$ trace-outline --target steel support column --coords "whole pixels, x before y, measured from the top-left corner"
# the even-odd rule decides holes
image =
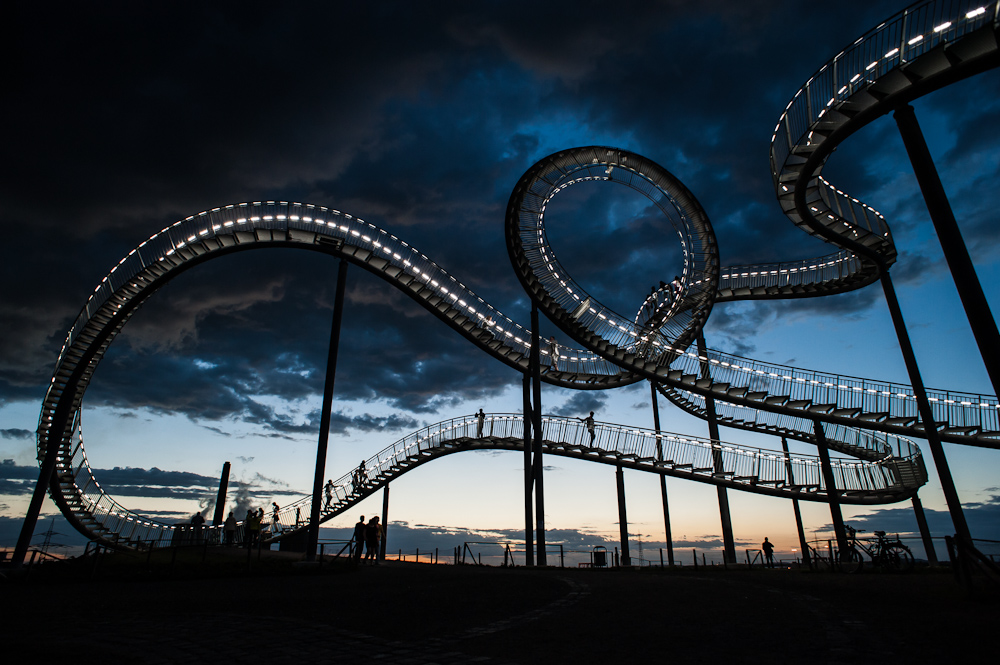
[[[314,483],[306,549],[306,561],[314,561],[318,544],[322,495],[324,481],[333,396],[341,327],[343,314],[348,263],[345,259],[341,259],[339,264],[334,308],[328,352],[328,359],[321,412],[321,419],[314,477]]]
[[[802,556],[803,565],[810,566],[810,554],[803,526],[799,503],[797,499],[793,498],[792,501],[795,520]],[[788,478],[791,484],[794,484],[794,479],[793,468],[791,463],[789,450],[786,438],[782,435],[781,440],[782,446]]]
[[[541,400],[539,318],[537,304],[533,302],[531,313],[532,336],[531,359],[533,398],[532,413],[534,449],[533,471],[535,494],[536,556],[537,565],[542,566],[547,565],[545,544],[544,499],[543,468]]]
[[[736,563],[735,545],[731,520],[727,489],[721,485],[716,487],[719,502],[720,516],[724,545],[724,562],[729,563]],[[720,438],[714,397],[709,394],[705,396],[706,412],[709,428],[710,438],[713,444],[712,455],[714,473],[722,473],[724,470],[721,452],[717,447],[721,439]],[[703,335],[699,334],[697,341],[698,352],[700,358],[707,358],[705,341]],[[707,360],[701,360],[700,365],[701,378],[712,379]]]
[[[674,565],[674,559],[668,500],[666,481],[666,474],[659,474],[662,503],[663,507],[665,531],[668,560],[670,566]],[[654,422],[654,427],[657,435],[656,450],[657,460],[661,462],[665,460],[660,435],[660,421],[658,405],[658,394],[654,383],[650,382]]]
[[[381,520],[382,536],[380,543],[380,548],[378,558],[381,562],[385,560],[386,546],[388,526],[389,494],[389,484],[387,483],[384,487],[383,498],[383,503]]]
[[[821,464],[821,471],[830,507],[832,520],[837,541],[839,553],[845,553],[848,549],[848,543],[839,500],[839,494],[837,490],[828,448],[822,423],[817,419],[813,421],[815,438]]]
[[[49,438],[45,447],[45,452],[39,474],[19,536],[11,561],[12,565],[16,567],[22,566],[30,544],[47,488],[50,484],[55,482],[54,473],[57,461],[59,444],[50,437],[56,431],[62,432],[62,428],[68,417],[66,410],[62,408],[62,416],[60,420],[58,411],[49,430]],[[56,424],[60,426],[57,431]]]
[[[886,300],[916,400],[920,418],[946,500],[953,523],[956,536],[971,544],[971,536],[937,429],[937,424],[934,419],[901,311],[888,270],[883,270],[880,277]]]
[[[994,388],[994,394],[1000,394],[1000,334],[960,231],[912,106],[907,104],[897,109],[894,116],[936,232],[986,368]]]
[[[911,499],[926,555],[929,565],[935,565],[938,563],[930,531],[927,523],[925,514],[919,497],[915,494]]]
[[[617,493],[621,546],[621,566],[631,566],[631,561],[629,553],[628,528],[624,480],[622,467],[618,464],[616,472]]]
[[[533,482],[532,445],[532,413],[530,393],[531,387],[531,377],[529,373],[523,373],[523,380],[524,458],[525,543],[526,567],[534,567]]]
[[[222,524],[225,518],[224,512],[231,466],[231,462],[225,461],[220,479],[220,484],[217,496],[212,526],[218,526]]]

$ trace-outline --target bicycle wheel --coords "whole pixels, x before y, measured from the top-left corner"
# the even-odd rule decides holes
[[[860,571],[863,566],[863,556],[854,548],[852,547],[839,553],[838,560],[838,569],[844,573],[855,573]]]
[[[898,542],[887,546],[884,555],[885,566],[887,570],[902,572],[907,572],[913,569],[914,565],[914,559],[912,554],[908,547]]]

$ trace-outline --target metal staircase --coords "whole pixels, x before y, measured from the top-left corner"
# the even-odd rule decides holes
[[[912,7],[861,38],[817,72],[787,106],[772,139],[771,162],[779,202],[794,224],[840,248],[834,254],[792,263],[720,268],[714,231],[699,203],[676,178],[645,157],[599,145],[566,150],[541,160],[517,183],[508,206],[505,234],[514,271],[533,301],[583,349],[562,348],[557,371],[544,347],[541,351],[546,383],[577,389],[612,388],[650,379],[674,401],[696,415],[703,414],[705,396],[715,397],[725,424],[809,440],[810,423],[817,418],[831,431],[845,433],[830,446],[858,456],[859,464],[878,464],[876,446],[847,431],[851,427],[882,432],[889,448],[902,437],[926,435],[910,386],[767,364],[713,351],[700,355],[688,350],[718,300],[813,297],[869,285],[896,257],[885,218],[821,178],[821,166],[839,141],[900,103],[997,64],[998,3],[931,2]],[[37,432],[39,460],[51,444],[57,447],[56,479],[50,489],[53,498],[81,532],[122,545],[150,540],[164,528],[124,509],[101,490],[86,461],[78,417],[86,388],[106,349],[139,306],[171,278],[207,260],[233,252],[259,248],[294,247],[340,256],[391,283],[489,355],[522,372],[527,369],[532,332],[498,311],[416,249],[385,230],[339,210],[302,203],[259,201],[223,206],[183,219],[147,239],[121,260],[99,284],[68,332],[43,403]],[[598,303],[563,270],[545,237],[544,214],[550,199],[568,186],[592,181],[611,182],[637,190],[668,217],[680,237],[685,258],[683,304],[650,330]],[[929,389],[935,427],[945,442],[1000,448],[1000,407],[995,396]],[[798,486],[819,492],[820,485],[735,466],[723,477],[703,476],[711,482],[776,491]],[[703,474],[714,465],[690,461],[638,462],[649,454],[625,461],[660,472]],[[551,452],[604,460],[603,453],[553,438]],[[882,465],[895,482],[921,474]],[[397,471],[418,463],[406,457]]]
[[[788,454],[695,437],[607,423],[596,423],[593,442],[585,425],[579,419],[547,416],[542,419],[544,453],[635,469],[764,494],[811,501],[828,501],[828,490],[823,482],[818,456]],[[478,423],[475,415],[448,420],[424,428],[401,439],[365,462],[367,481],[355,485],[353,471],[334,480],[333,500],[320,521],[330,520],[360,502],[397,477],[443,455],[472,450],[500,450],[523,451],[524,417],[520,414],[486,414],[482,437],[478,435]],[[870,505],[895,502],[913,495],[926,481],[926,472],[919,449],[907,440],[897,440],[894,451],[884,448],[877,455],[875,445],[864,450],[866,460],[836,459],[833,464],[837,495],[842,503]],[[306,513],[313,497],[306,496],[283,507],[278,516],[282,524],[294,524],[296,512]],[[284,526],[279,534],[268,537],[265,542],[290,537],[298,529]],[[714,464],[717,456],[722,465]]]

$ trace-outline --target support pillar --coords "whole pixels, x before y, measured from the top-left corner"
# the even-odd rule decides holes
[[[389,496],[389,484],[387,483],[384,487],[383,498],[383,503],[381,521],[382,535],[378,559],[383,562],[385,559],[388,524]]]
[[[659,474],[662,504],[663,508],[668,562],[671,567],[675,564],[674,559],[667,490],[665,474]],[[657,436],[656,450],[657,460],[661,462],[665,460],[662,448],[662,442],[659,436],[660,430],[660,422],[658,404],[658,397],[655,384],[650,381],[653,410],[654,422],[654,426]]]
[[[914,510],[926,555],[929,564],[933,566],[938,563],[934,546],[920,498],[915,494],[912,498],[912,503]]]
[[[731,521],[727,489],[719,484],[716,488],[719,502],[720,516],[724,545],[724,562],[736,564],[735,545]],[[721,452],[717,447],[720,440],[714,397],[709,394],[705,396],[706,411],[709,427],[710,438],[713,443],[712,455],[714,472],[721,474],[724,470]],[[706,358],[706,345],[703,335],[699,334],[697,342],[698,351],[701,358]],[[707,362],[701,361],[701,378],[711,379],[709,367]]]
[[[45,447],[45,452],[39,474],[19,536],[11,561],[14,567],[19,567],[23,565],[44,499],[47,488],[54,480],[54,473],[57,460],[59,444],[54,440],[52,435],[56,432],[62,432],[62,428],[68,417],[64,409],[60,419],[58,410],[49,429],[49,437]],[[55,428],[58,423],[59,429]]]
[[[979,349],[996,394],[1000,394],[1000,334],[960,231],[912,106],[907,104],[897,109],[894,116],[931,218]]]
[[[328,359],[321,412],[321,419],[314,478],[314,483],[306,549],[306,561],[315,561],[319,534],[322,499],[335,378],[340,334],[343,314],[348,263],[342,258],[339,263],[334,309],[328,352]]]
[[[839,498],[839,492],[836,487],[828,448],[822,423],[818,420],[814,420],[814,433],[821,463],[821,471],[831,511],[831,515],[839,551],[841,553],[847,552],[849,546],[844,525]]]
[[[231,466],[231,462],[225,461],[220,479],[220,484],[217,496],[212,526],[218,526],[222,524],[224,520],[226,499]]]
[[[971,544],[971,536],[950,470],[926,393],[901,311],[888,270],[883,269],[880,277],[885,296],[917,403],[919,415],[946,500],[955,531],[956,536]]]
[[[793,498],[792,501],[794,514],[800,546],[800,550],[802,554],[802,563],[806,566],[810,566],[810,553],[803,526],[799,503],[797,499]],[[781,437],[782,447],[786,466],[786,470],[790,484],[795,483],[788,445],[785,437]]]
[[[532,412],[534,448],[534,461],[533,468],[535,492],[536,554],[537,565],[542,566],[547,565],[545,542],[544,502],[542,436],[541,400],[539,318],[537,305],[533,301],[531,313],[532,336],[531,359],[533,394],[534,398]]]
[[[616,472],[619,520],[620,528],[621,550],[621,566],[631,566],[629,550],[628,529],[624,480],[622,467],[618,464]]]
[[[529,373],[523,373],[524,454],[525,528],[525,550],[527,567],[534,567],[533,482],[532,443],[532,413],[530,392],[531,386],[531,378]]]

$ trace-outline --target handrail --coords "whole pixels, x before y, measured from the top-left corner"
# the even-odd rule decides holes
[[[976,37],[981,30],[1000,27],[1000,3],[959,0],[932,0],[913,4],[861,36],[821,67],[790,100],[775,127],[771,142],[771,170],[778,199],[789,218],[801,229],[864,257],[872,276],[895,262],[896,251],[887,222],[880,213],[827,181],[818,173],[834,147],[848,135],[893,108],[892,104],[880,104],[881,99],[895,95],[905,103],[908,95],[917,96],[953,80],[934,76],[943,68],[934,65],[927,70],[916,69],[914,77],[899,73],[962,39]],[[955,60],[980,58],[988,49],[972,49]]]
[[[805,500],[827,500],[818,456],[795,454],[787,456],[773,451],[686,435],[595,421],[593,442],[587,425],[578,418],[545,415],[541,418],[545,453],[577,456],[736,488],[759,493],[796,495]],[[441,455],[471,449],[519,449],[523,444],[523,416],[519,414],[485,414],[482,438],[478,436],[478,419],[475,414],[453,418],[419,429],[365,460],[367,480],[355,484],[355,469],[333,480],[334,498],[331,509],[322,513],[321,522],[335,517],[406,471]],[[831,461],[837,491],[850,494],[841,498],[846,503],[893,496],[892,501],[917,489],[926,477],[919,448],[909,445],[898,458],[887,452],[873,461],[837,459]],[[311,505],[312,498],[309,494],[284,506],[279,513],[284,524],[296,511]],[[717,457],[722,466],[714,466]],[[287,530],[281,538],[295,531]]]
[[[715,299],[789,296],[782,288],[823,285],[824,294],[861,286],[895,259],[895,251],[885,219],[876,211],[839,190],[801,165],[821,159],[832,127],[855,113],[857,105],[879,106],[872,92],[897,69],[917,62],[939,46],[978,36],[980,28],[998,25],[998,4],[941,1],[919,3],[869,32],[819,70],[789,103],[772,139],[772,170],[781,207],[797,225],[842,247],[842,252],[784,267],[729,270],[719,294],[720,271],[714,233],[699,203],[676,178],[648,159],[623,150],[594,146],[561,151],[538,162],[520,180],[508,204],[506,234],[514,270],[530,295],[583,349],[562,348],[558,370],[543,348],[544,381],[567,387],[605,388],[647,379],[700,396],[722,394],[733,409],[748,407],[773,412],[786,426],[802,416],[897,434],[921,435],[923,427],[942,427],[941,440],[1000,448],[1000,407],[995,396],[928,390],[936,423],[920,423],[909,386],[768,364],[714,351],[699,355],[686,348],[705,322]],[[347,259],[391,282],[486,352],[519,371],[527,371],[531,331],[501,313],[405,241],[351,214],[327,207],[283,201],[259,201],[218,207],[186,218],[149,237],[120,261],[97,287],[67,333],[38,422],[38,459],[56,445],[58,483],[52,484],[53,498],[78,530],[112,541],[158,540],[166,534],[163,527],[132,514],[104,493],[87,463],[78,426],[83,393],[105,351],[139,305],[174,275],[216,255],[256,247],[290,246],[325,252]],[[587,180],[614,181],[642,193],[669,218],[682,241],[684,255],[683,298],[650,330],[600,304],[564,271],[547,242],[543,220],[546,206],[560,189]],[[701,368],[709,364],[713,378],[702,385]],[[799,185],[808,186],[817,195],[806,199]],[[686,402],[694,414],[699,412],[693,400]]]

